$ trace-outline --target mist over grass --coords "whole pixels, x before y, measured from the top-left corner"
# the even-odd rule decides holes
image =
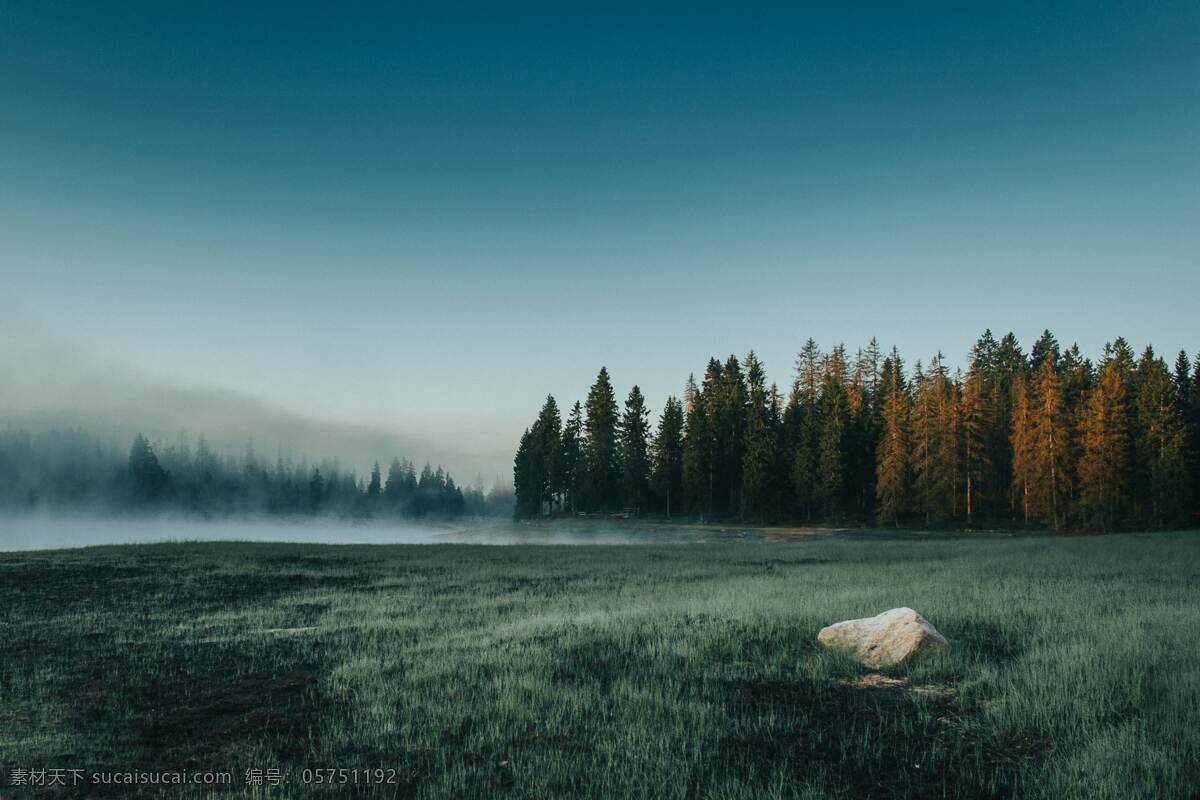
[[[597,520],[564,520],[551,523],[522,523],[483,517],[448,520],[349,520],[326,517],[294,517],[248,516],[207,520],[183,514],[129,515],[39,512],[35,513],[0,513],[0,552],[51,550],[101,546],[180,542],[263,542],[337,545],[378,544],[586,545],[697,544],[715,541],[776,539],[787,535],[706,527],[671,526]]]

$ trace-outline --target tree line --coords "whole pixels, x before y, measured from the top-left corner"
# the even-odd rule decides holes
[[[950,371],[940,353],[909,371],[895,348],[885,353],[874,339],[851,357],[841,344],[824,353],[811,338],[800,350],[787,397],[768,378],[757,355],[710,360],[699,383],[690,375],[681,398],[669,396],[653,430],[643,392],[635,384],[620,408],[608,372],[602,367],[583,404],[575,402],[564,421],[552,395],[521,438],[513,464],[517,517],[614,512],[767,522],[939,525],[1009,525],[1099,529],[1195,525],[1200,508],[1200,355],[1195,365],[1182,350],[1171,366],[1148,345],[1138,358],[1123,337],[1106,344],[1098,364],[1082,356],[1077,344],[1064,349],[1047,329],[1026,355],[1012,332],[997,340],[988,330],[971,347],[966,371]]]
[[[419,471],[408,459],[394,458],[384,474],[377,463],[365,477],[329,458],[314,464],[281,456],[272,460],[261,458],[250,443],[240,457],[216,451],[202,435],[194,448],[187,442],[153,444],[139,432],[128,451],[79,430],[46,431],[35,434],[25,430],[0,431],[0,507],[24,511],[41,509],[142,510],[178,511],[203,515],[260,514],[287,516],[326,515],[360,519],[375,517],[408,518],[511,515],[513,504],[511,491],[496,489],[486,495],[480,488],[458,486],[447,470],[427,464]]]

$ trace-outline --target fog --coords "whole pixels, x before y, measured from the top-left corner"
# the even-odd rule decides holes
[[[364,475],[376,461],[386,466],[393,457],[406,457],[418,465],[428,462],[445,466],[463,485],[481,483],[483,488],[510,480],[513,443],[481,442],[454,432],[431,432],[404,418],[405,397],[396,397],[397,418],[394,427],[363,425],[307,417],[256,396],[198,381],[191,385],[176,385],[91,353],[82,347],[38,330],[37,326],[1,309],[6,322],[0,326],[0,426],[33,430],[80,428],[102,439],[109,438],[125,448],[139,431],[153,441],[197,440],[202,434],[215,449],[239,454],[251,440],[260,454],[273,458],[276,454],[314,461],[332,458]]]
[[[691,544],[725,541],[799,540],[752,530],[696,528],[654,525],[632,527],[627,523],[615,525],[600,521],[520,523],[485,521],[446,524],[394,523],[356,523],[334,519],[288,520],[266,519],[235,519],[209,520],[174,517],[127,517],[32,514],[0,517],[0,552],[60,549],[107,545],[124,545],[175,542],[241,541],[325,544],[385,544],[588,545]]]

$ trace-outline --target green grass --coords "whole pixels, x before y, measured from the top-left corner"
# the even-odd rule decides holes
[[[235,790],[173,789],[171,797],[242,794],[245,768],[281,768],[289,773],[287,786],[262,789],[261,796],[341,796],[354,789],[304,786],[303,768],[395,768],[397,783],[370,789],[371,796],[653,798],[942,797],[1148,798],[1200,796],[1200,533],[1047,538],[891,539],[856,535],[795,543],[625,547],[326,546],[216,543],[117,547],[0,556],[0,797],[55,795],[8,785],[12,768],[217,769],[234,772]],[[857,688],[852,682],[869,671],[815,646],[820,626],[902,605],[917,608],[953,642],[948,652],[890,676],[905,679],[901,687]],[[73,794],[131,796],[129,788],[92,787]]]

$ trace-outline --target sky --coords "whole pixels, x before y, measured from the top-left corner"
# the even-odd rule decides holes
[[[913,362],[941,351],[956,365],[982,330],[1013,331],[1027,348],[1044,327],[1093,356],[1117,334],[1168,353],[1200,350],[1200,3],[790,4],[551,5],[224,3],[0,3],[0,321],[9,347],[43,335],[168,384],[226,388],[295,414],[475,446],[478,462],[509,469],[514,442],[549,392],[569,406],[607,364],[619,394],[640,383],[654,411],[711,357],[757,351],[778,383],[790,384],[794,355],[808,337],[854,349],[874,336]]]

